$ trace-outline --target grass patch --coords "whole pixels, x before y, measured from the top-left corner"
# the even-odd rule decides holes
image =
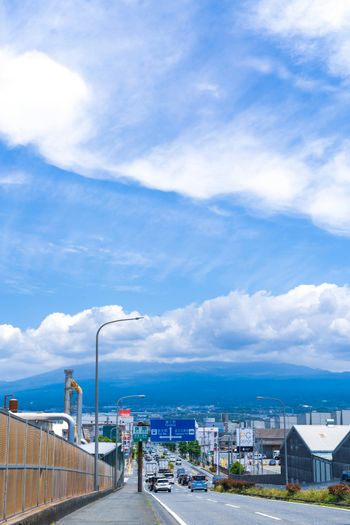
[[[222,480],[216,484],[213,490],[217,492],[222,492],[252,496],[296,502],[302,502],[323,505],[345,506],[344,507],[350,506],[350,488],[337,485],[333,485],[325,489],[306,489],[304,490],[297,486],[290,487],[290,483],[285,489],[258,487],[251,483],[252,487],[247,484],[238,483],[233,480]]]

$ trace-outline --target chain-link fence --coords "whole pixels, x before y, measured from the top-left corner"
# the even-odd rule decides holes
[[[17,417],[5,411],[0,411],[0,522],[12,516],[52,502],[93,492],[94,488],[94,457],[72,444],[59,437]],[[100,491],[113,487],[113,477],[114,469],[106,463],[98,461]]]

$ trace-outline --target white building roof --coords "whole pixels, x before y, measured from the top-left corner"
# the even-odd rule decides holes
[[[295,425],[294,427],[312,453],[332,453],[349,433],[350,431],[350,425]]]
[[[116,447],[115,443],[103,442],[99,442],[99,455],[103,455],[103,456],[107,455],[113,451]],[[93,455],[95,452],[95,443],[94,442],[80,445],[80,448]]]

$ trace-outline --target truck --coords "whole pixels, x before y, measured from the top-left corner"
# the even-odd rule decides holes
[[[170,468],[168,466],[168,459],[159,458],[158,461],[158,465],[160,470],[162,469],[166,469]]]
[[[157,462],[153,461],[151,462],[146,462],[145,465],[145,470],[146,476],[149,476],[157,473],[158,467],[158,466]]]

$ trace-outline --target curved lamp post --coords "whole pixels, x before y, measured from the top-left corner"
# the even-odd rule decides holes
[[[119,466],[118,453],[118,449],[119,427],[119,412],[121,403],[124,399],[133,398],[146,398],[145,394],[136,394],[132,395],[129,395],[123,396],[118,399],[116,403],[116,448],[115,469],[115,488],[117,485],[117,475]]]
[[[271,400],[280,403],[283,409],[284,427],[284,435],[285,457],[285,480],[286,486],[288,483],[288,469],[287,448],[287,442],[286,421],[286,408],[285,404],[281,399],[273,397],[257,396],[256,399],[259,400]]]
[[[99,433],[98,429],[99,423],[99,399],[98,382],[99,348],[99,335],[102,328],[108,325],[120,322],[139,320],[143,318],[142,316],[138,317],[118,319],[107,322],[100,325],[96,333],[96,340],[95,363],[95,446],[94,469],[94,490],[97,491],[99,490],[98,460],[99,450],[99,440],[98,442]]]

